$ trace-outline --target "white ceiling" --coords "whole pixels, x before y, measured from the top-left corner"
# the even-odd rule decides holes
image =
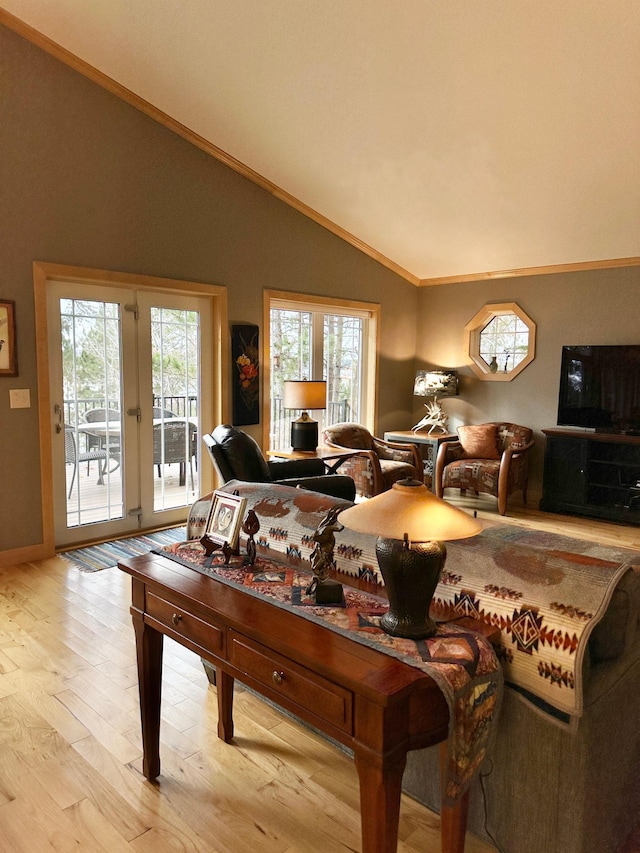
[[[3,8],[155,106],[354,237],[417,280],[640,256],[640,2],[634,0],[179,0],[0,0]]]

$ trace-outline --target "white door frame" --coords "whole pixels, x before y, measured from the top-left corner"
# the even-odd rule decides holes
[[[208,411],[202,409],[201,418],[204,429],[227,420],[229,408],[227,290],[221,286],[171,279],[35,262],[33,266],[37,369],[38,381],[38,413],[39,423],[43,533],[43,548],[47,555],[55,553],[53,502],[53,467],[51,437],[54,414],[52,410],[48,358],[47,303],[47,287],[50,282],[65,281],[114,287],[126,287],[138,290],[162,290],[179,294],[193,294],[211,299],[212,332],[210,341],[202,340],[203,347],[208,346],[213,368],[212,392]],[[205,494],[213,488],[213,471],[211,465],[203,464],[200,473],[200,493]]]

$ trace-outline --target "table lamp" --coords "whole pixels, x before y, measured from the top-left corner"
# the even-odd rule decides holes
[[[396,482],[391,489],[342,511],[339,516],[340,524],[359,532],[377,534],[376,554],[387,593],[390,608],[381,620],[380,626],[387,634],[417,640],[433,636],[436,632],[436,623],[429,615],[429,608],[446,559],[446,548],[442,541],[468,538],[477,534],[482,529],[479,521],[437,497],[421,481],[409,479]]]
[[[430,433],[437,427],[445,432],[448,417],[438,402],[438,397],[457,396],[459,392],[458,387],[458,370],[421,370],[416,373],[414,385],[414,396],[433,396],[433,403],[425,404],[428,414],[411,429],[415,431],[430,425]]]
[[[283,405],[284,409],[295,409],[302,410],[300,417],[291,423],[291,445],[294,450],[312,451],[316,450],[318,443],[318,422],[310,417],[307,410],[320,409],[326,409],[326,381],[296,380],[289,380],[284,382]]]

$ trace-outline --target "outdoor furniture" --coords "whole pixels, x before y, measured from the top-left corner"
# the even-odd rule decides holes
[[[229,425],[218,425],[210,435],[204,435],[203,439],[221,484],[234,479],[251,482],[274,483],[300,487],[327,495],[351,501],[355,498],[355,485],[352,479],[346,475],[327,474],[325,463],[315,455],[304,459],[289,459],[278,461],[266,461],[258,444],[251,436]]]
[[[517,424],[492,422],[479,425],[458,427],[459,440],[446,442],[440,446],[436,462],[435,477],[436,495],[442,498],[445,488],[458,488],[463,495],[468,488],[476,494],[485,493],[497,497],[499,514],[505,515],[509,496],[519,490],[523,492],[523,501],[526,505],[528,478],[528,451],[533,445],[531,429]]]
[[[153,428],[153,464],[157,466],[160,475],[160,465],[178,463],[180,467],[179,483],[182,487],[186,481],[186,465],[189,464],[191,479],[191,488],[194,488],[193,459],[197,451],[197,424],[183,418],[167,417],[164,422],[154,423]]]
[[[153,413],[152,415],[154,420],[173,418],[176,417],[175,413],[169,410],[164,409],[160,407],[153,407]]]
[[[86,451],[92,451],[104,448],[108,442],[110,449],[116,449],[119,451],[120,443],[119,426],[116,432],[114,429],[114,434],[109,434],[108,441],[105,432],[92,434],[89,430],[84,430],[86,437]],[[120,423],[121,419],[121,411],[108,408],[95,408],[87,411],[84,416],[85,423],[99,423],[116,422]]]
[[[323,432],[323,441],[326,446],[362,451],[358,455],[350,458],[341,465],[342,470],[351,475],[355,481],[358,494],[365,497],[372,497],[391,488],[394,482],[409,478],[423,481],[423,465],[420,453],[416,445],[390,442],[374,436],[362,425],[354,423],[338,423],[325,428]]]
[[[65,465],[73,464],[73,471],[68,496],[69,499],[72,493],[78,469],[80,463],[84,462],[99,461],[99,475],[97,485],[104,485],[104,474],[107,469],[108,459],[113,458],[119,465],[120,459],[120,450],[119,443],[117,447],[100,447],[90,450],[78,452],[75,432],[75,428],[71,426],[65,426]]]

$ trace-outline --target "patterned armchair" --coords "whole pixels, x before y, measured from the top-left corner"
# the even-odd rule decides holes
[[[531,429],[516,424],[492,422],[475,426],[465,426],[458,428],[459,441],[444,442],[439,448],[434,475],[437,496],[442,498],[445,488],[458,488],[463,495],[467,489],[473,490],[475,494],[484,493],[497,497],[499,514],[505,515],[509,496],[519,490],[523,492],[523,501],[526,505],[528,478],[528,452],[533,444]]]
[[[342,449],[355,449],[363,452],[346,460],[340,466],[341,472],[350,475],[355,481],[357,494],[366,497],[372,497],[388,489],[398,480],[408,478],[423,480],[423,464],[417,445],[388,442],[373,436],[364,426],[354,423],[338,423],[323,429],[323,443],[327,446]]]

